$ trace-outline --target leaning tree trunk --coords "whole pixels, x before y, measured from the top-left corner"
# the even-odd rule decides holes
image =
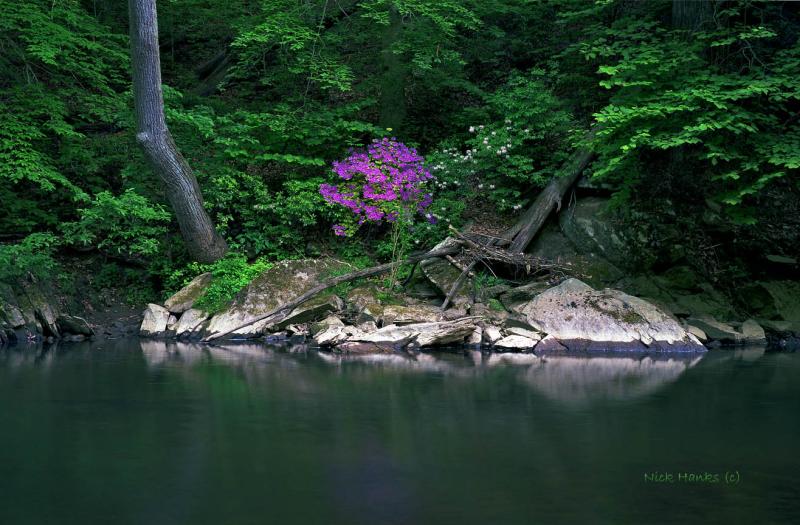
[[[218,233],[204,208],[200,188],[190,167],[179,151],[166,125],[161,82],[156,0],[129,0],[131,50],[133,77],[133,90],[137,123],[137,139],[154,170],[163,182],[167,197],[176,216],[181,233],[191,257],[199,262],[210,263],[222,257],[227,250],[227,243]]]
[[[499,244],[510,244],[508,251],[521,254],[543,226],[553,209],[560,210],[561,201],[566,193],[576,182],[593,157],[593,152],[585,148],[581,148],[575,151],[559,172],[541,192],[515,225],[505,233],[503,239]],[[594,135],[594,131],[591,131],[585,140],[590,140]]]

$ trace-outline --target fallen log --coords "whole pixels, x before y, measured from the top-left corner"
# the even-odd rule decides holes
[[[439,248],[436,248],[424,253],[410,256],[404,260],[387,263],[373,267],[356,271],[327,280],[296,298],[262,315],[256,317],[231,329],[206,336],[201,342],[209,342],[261,321],[267,320],[278,322],[296,307],[320,293],[339,284],[360,278],[370,277],[384,273],[404,264],[415,264],[427,259],[455,254],[462,249],[461,243],[456,240]]]
[[[531,205],[520,218],[504,235],[498,245],[509,245],[508,251],[522,254],[544,224],[552,211],[559,211],[563,197],[579,178],[594,156],[593,151],[583,147],[575,151],[556,175],[540,193]],[[596,130],[591,130],[584,140],[588,143],[593,138]]]

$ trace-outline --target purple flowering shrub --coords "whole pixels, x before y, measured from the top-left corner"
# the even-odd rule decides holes
[[[320,193],[327,202],[347,208],[352,213],[343,224],[336,224],[331,227],[336,235],[343,236],[354,233],[361,224],[387,222],[396,226],[411,224],[416,216],[423,216],[430,222],[435,222],[434,216],[427,211],[432,201],[432,194],[427,191],[427,183],[435,178],[426,167],[424,158],[414,149],[393,138],[376,139],[364,150],[352,150],[347,158],[333,163],[333,170],[342,181],[338,185],[320,184]]]

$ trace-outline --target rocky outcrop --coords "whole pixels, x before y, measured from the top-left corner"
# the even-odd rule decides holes
[[[686,321],[688,325],[699,329],[705,334],[708,339],[720,341],[726,343],[736,344],[744,341],[742,334],[737,331],[734,327],[726,323],[720,322],[710,317],[703,317],[701,318],[690,318]]]
[[[495,342],[495,346],[503,349],[526,350],[533,350],[539,341],[539,337],[535,339],[519,335],[509,335]]]
[[[391,324],[402,325],[406,324],[434,322],[440,320],[441,312],[439,308],[434,305],[411,305],[407,306],[391,305],[384,307],[382,315],[382,322],[387,325]]]
[[[0,344],[5,344],[23,341],[35,341],[39,340],[52,341],[67,336],[78,336],[87,337],[93,335],[93,330],[85,320],[68,316],[62,314],[58,298],[54,294],[55,287],[51,283],[30,279],[22,279],[14,285],[0,283]]]
[[[165,308],[159,305],[150,303],[143,313],[143,320],[139,330],[139,334],[144,337],[156,337],[163,336],[167,328],[168,322],[170,318],[170,312]]]
[[[80,335],[88,337],[94,335],[94,330],[85,319],[76,316],[64,315],[62,314],[57,317],[57,323],[61,332],[65,334]]]
[[[457,281],[462,272],[447,260],[443,258],[433,258],[421,262],[419,266],[423,273],[427,278],[439,291],[442,296],[447,296],[453,286]],[[471,279],[466,276],[459,286],[451,301],[455,305],[461,305],[470,303],[469,295],[469,291],[472,287]],[[440,249],[445,247],[450,243],[456,242],[451,238],[447,238],[436,246],[435,249]]]
[[[741,288],[740,292],[750,311],[758,318],[765,321],[782,322],[783,331],[800,332],[800,282],[792,281],[760,281]]]
[[[464,343],[466,338],[474,332],[476,327],[469,319],[460,321],[420,323],[404,325],[389,325],[370,333],[358,333],[349,337],[347,341],[354,342],[369,343],[397,348],[402,348],[413,342],[415,346],[424,347]]]
[[[213,316],[203,332],[203,336],[229,330],[254,318],[269,312],[295,298],[314,286],[331,273],[346,266],[343,262],[330,259],[281,261],[254,279],[243,291],[239,293],[230,306]],[[232,332],[231,337],[252,338],[260,336],[267,322],[263,321]]]
[[[172,313],[179,314],[189,310],[199,298],[203,296],[212,279],[211,273],[204,273],[194,278],[191,282],[165,301],[164,307]]]
[[[208,318],[208,314],[200,309],[191,308],[184,311],[171,330],[174,330],[174,335],[178,337],[189,337],[198,332],[201,328],[203,324]],[[167,330],[170,330],[169,325]]]
[[[341,298],[335,295],[323,295],[312,299],[300,305],[291,312],[280,322],[275,325],[276,329],[280,330],[290,325],[306,323],[320,320],[332,313],[341,311],[344,307],[344,303]]]
[[[530,324],[539,331],[554,337],[570,350],[618,348],[667,350],[672,351],[695,351],[704,349],[701,343],[670,316],[650,303],[616,290],[607,289],[598,291],[576,279],[569,279],[537,296],[521,309]]]

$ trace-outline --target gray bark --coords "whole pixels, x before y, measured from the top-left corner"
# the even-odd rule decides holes
[[[505,233],[503,241],[497,244],[510,244],[508,251],[515,253],[523,253],[529,244],[541,228],[553,210],[560,210],[561,202],[566,192],[573,186],[589,163],[594,155],[592,151],[581,148],[574,153],[561,169],[560,173],[555,176],[542,191],[514,226]],[[587,138],[593,137],[595,131],[591,131]]]
[[[131,50],[133,77],[133,90],[137,123],[137,139],[152,167],[163,183],[166,195],[176,216],[183,239],[192,258],[203,263],[213,262],[222,257],[227,250],[227,243],[217,232],[203,205],[202,195],[194,173],[178,149],[166,124],[161,81],[156,0],[129,0]]]

